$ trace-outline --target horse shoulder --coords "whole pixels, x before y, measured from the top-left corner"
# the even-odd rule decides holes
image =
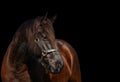
[[[10,81],[13,80],[14,77],[12,71],[14,71],[14,69],[10,64],[9,59],[12,49],[11,45],[13,44],[10,44],[9,47],[8,47],[6,52],[3,58],[1,70],[1,76],[2,82]]]
[[[67,59],[69,56],[70,62],[69,64],[71,72],[70,82],[81,82],[81,76],[80,65],[77,52],[75,50],[69,43],[63,40],[58,40],[60,39],[57,40],[58,46],[63,53],[66,53],[64,54],[60,54],[62,55]],[[68,59],[67,61],[69,62]]]
[[[58,39],[60,40],[57,40],[58,46],[62,53],[63,53],[65,54],[60,54],[65,57],[65,58],[68,62],[71,69],[72,69],[73,65],[74,56],[76,56],[76,53],[72,46],[68,43],[66,41],[62,40]]]
[[[14,49],[17,48],[14,46],[17,46],[13,43],[15,42],[13,40],[8,47],[6,52],[3,58],[1,70],[1,76],[2,82],[18,82],[18,78],[17,77],[21,76],[19,77],[27,79],[27,82],[32,82],[30,80],[30,76],[28,74],[27,68],[25,64],[23,64],[21,68],[22,68],[20,72],[19,70],[19,73],[17,72],[15,67],[15,63],[11,63],[12,60],[14,60],[14,58],[13,54],[17,55],[17,53],[14,53]]]

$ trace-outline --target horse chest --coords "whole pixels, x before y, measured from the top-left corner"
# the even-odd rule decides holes
[[[40,64],[36,62],[33,62],[28,65],[29,69],[28,67],[29,71],[30,77],[32,81],[33,82],[50,82],[50,80],[49,76],[45,71],[45,70]]]

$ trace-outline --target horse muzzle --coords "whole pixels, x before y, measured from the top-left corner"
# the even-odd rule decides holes
[[[63,67],[63,63],[62,63],[58,61],[49,66],[49,72],[54,74],[59,73],[60,73]]]
[[[48,64],[48,68],[47,66],[49,72],[51,73],[55,73],[53,74],[57,73],[61,72],[61,71],[63,67],[63,62],[57,49],[51,49],[47,50],[43,50],[42,52],[42,56],[40,60],[40,61],[43,65],[45,64],[41,62],[44,60],[45,57],[46,59],[47,60],[49,65]]]
[[[48,69],[50,73],[57,73],[61,72],[61,71],[63,67],[63,61],[59,59],[60,57],[60,53],[58,56],[58,53],[55,53],[59,51],[56,49],[48,49],[50,50],[43,51],[42,54],[44,57],[49,55],[50,56],[54,54],[55,57],[56,55],[56,58],[54,59],[48,59],[49,61],[49,68]]]

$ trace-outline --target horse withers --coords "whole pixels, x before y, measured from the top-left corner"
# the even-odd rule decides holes
[[[53,23],[55,19],[55,17],[54,17],[50,19],[45,16],[41,16],[43,17],[37,17],[34,19],[29,20],[23,23],[16,32],[9,46],[8,47],[3,59],[1,73],[2,82],[81,82],[80,66],[77,54],[73,47],[70,44],[63,40],[57,39],[56,40],[55,33],[53,27]]]

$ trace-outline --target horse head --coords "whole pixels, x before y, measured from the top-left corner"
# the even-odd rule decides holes
[[[52,73],[58,73],[62,70],[63,66],[63,61],[61,57],[59,49],[56,42],[55,35],[53,27],[53,21],[52,19],[48,19],[45,15],[45,17],[38,17],[33,20],[33,25],[32,23],[31,29],[30,27],[28,33],[26,37],[28,38],[28,45],[30,48],[30,50],[33,54],[32,55],[37,61],[38,62],[49,72]]]

